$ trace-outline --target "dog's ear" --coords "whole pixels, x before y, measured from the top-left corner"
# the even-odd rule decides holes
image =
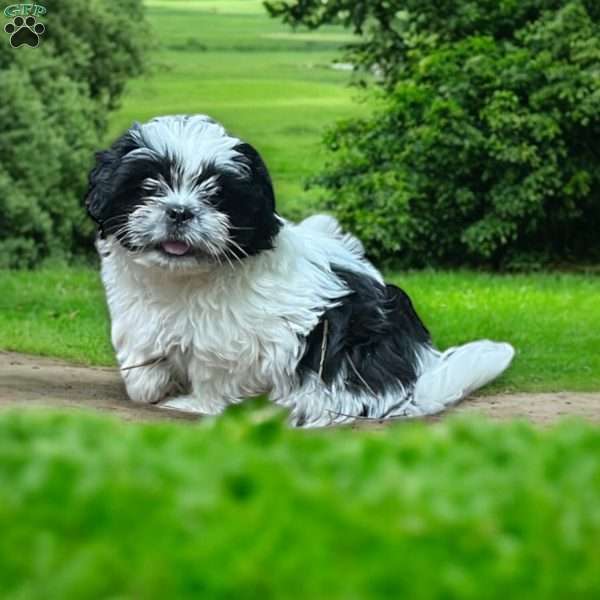
[[[85,198],[85,203],[87,211],[91,218],[101,227],[103,222],[106,218],[106,214],[112,193],[112,183],[114,172],[118,162],[118,158],[115,152],[111,149],[96,153],[96,164],[89,174],[88,185],[88,189]]]
[[[104,221],[110,213],[110,206],[114,190],[115,173],[123,157],[131,151],[139,147],[135,134],[140,128],[139,123],[134,123],[131,128],[108,149],[96,153],[96,163],[90,172],[88,182],[88,188],[85,198],[85,205],[88,213],[101,229]]]
[[[258,201],[256,205],[260,205],[271,212],[275,212],[275,196],[271,178],[265,163],[256,149],[248,143],[244,142],[235,146],[235,150],[240,154],[240,161],[248,167],[250,176],[249,180],[250,192]]]
[[[281,226],[281,220],[278,216],[275,209],[275,197],[272,182],[267,167],[256,149],[247,143],[240,143],[234,148],[239,154],[238,160],[241,166],[240,170],[242,177],[231,180],[225,186],[225,196],[223,205],[233,225],[232,235],[237,243],[247,254],[251,255],[263,250],[272,248],[274,239]]]

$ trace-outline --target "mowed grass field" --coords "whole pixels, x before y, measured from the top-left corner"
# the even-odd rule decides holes
[[[340,60],[340,46],[353,38],[341,28],[326,27],[316,32],[296,31],[269,17],[261,2],[254,0],[147,0],[146,5],[155,45],[148,74],[131,82],[121,108],[113,115],[107,138],[108,143],[136,121],[143,121],[161,114],[198,113],[208,114],[221,122],[233,133],[254,145],[264,157],[273,176],[280,212],[285,216],[304,214],[309,196],[303,189],[303,181],[321,167],[326,154],[320,142],[324,131],[338,120],[367,110],[357,99],[359,91],[349,85],[350,73],[332,68],[333,61]]]

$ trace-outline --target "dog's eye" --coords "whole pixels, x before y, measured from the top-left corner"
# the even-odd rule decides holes
[[[212,203],[218,202],[221,195],[221,184],[219,175],[213,175],[208,178],[204,172],[196,181],[194,186],[197,193],[202,197]]]
[[[160,182],[152,178],[145,178],[141,183],[140,187],[143,192],[148,195],[154,195],[159,191],[160,187]]]

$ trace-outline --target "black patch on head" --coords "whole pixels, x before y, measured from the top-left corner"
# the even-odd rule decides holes
[[[242,248],[248,256],[273,247],[273,241],[281,226],[280,221],[275,210],[275,198],[271,179],[266,166],[258,152],[250,144],[242,143],[233,148],[242,155],[238,161],[248,169],[248,175],[240,175],[229,172],[219,173],[219,184],[221,189],[214,201],[215,207],[229,217],[231,227],[229,234],[233,241]],[[205,179],[210,176],[209,172],[201,177]],[[239,253],[233,245],[231,249],[239,255]]]
[[[371,277],[334,266],[333,271],[352,292],[341,300],[341,304],[328,310],[323,314],[319,323],[307,338],[306,350],[299,364],[299,374],[302,380],[310,373],[319,373],[321,358],[325,319],[328,323],[325,357],[323,362],[322,379],[325,384],[331,384],[343,367],[346,373],[346,384],[349,390],[359,392],[372,390],[375,394],[381,394],[400,383],[408,388],[416,382],[417,352],[419,348],[430,343],[430,335],[417,314],[408,295],[395,285],[382,285]],[[367,417],[368,407],[363,407],[362,415]]]
[[[110,206],[114,191],[114,176],[123,156],[129,152],[139,147],[129,131],[120,138],[107,150],[96,152],[96,164],[89,174],[88,181],[88,188],[85,198],[85,203],[89,216],[101,227],[110,211]]]
[[[128,246],[126,241],[119,232],[131,212],[143,202],[143,197],[148,195],[148,191],[141,188],[145,178],[162,176],[168,184],[172,180],[172,160],[155,155],[148,151],[142,155],[124,159],[125,156],[134,150],[146,147],[139,144],[131,133],[140,127],[135,123],[132,129],[119,138],[109,149],[96,153],[96,164],[90,173],[88,190],[85,199],[88,214],[99,226],[102,236],[116,233],[123,245]]]

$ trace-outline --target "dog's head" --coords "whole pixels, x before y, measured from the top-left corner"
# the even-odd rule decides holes
[[[135,124],[107,150],[97,154],[96,166],[90,174],[86,205],[89,213],[99,226],[102,236],[116,240],[137,259],[144,264],[175,270],[201,268],[236,261],[270,248],[282,222],[275,212],[274,194],[268,171],[258,152],[251,146],[228,134],[222,126],[206,116],[160,116],[143,125]]]

